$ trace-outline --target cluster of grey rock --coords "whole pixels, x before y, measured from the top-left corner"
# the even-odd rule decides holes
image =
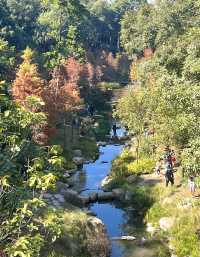
[[[54,191],[48,192],[43,195],[44,199],[52,206],[56,207],[57,208],[63,208],[65,207],[67,203],[80,207],[83,207],[90,203],[98,202],[103,201],[110,201],[115,199],[119,199],[124,193],[124,191],[120,189],[114,189],[110,192],[92,192],[87,195],[88,196],[81,195],[76,191],[69,188],[69,185],[62,182],[57,182],[56,185],[56,190]]]

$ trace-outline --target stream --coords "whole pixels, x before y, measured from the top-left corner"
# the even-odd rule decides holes
[[[89,208],[96,216],[102,220],[106,227],[108,235],[112,243],[112,248],[111,257],[160,257],[158,256],[166,257],[169,255],[159,255],[155,254],[155,249],[161,246],[156,243],[145,245],[137,245],[134,241],[116,240],[111,239],[114,237],[118,237],[126,235],[134,236],[139,239],[146,237],[145,227],[140,216],[138,214],[133,208],[127,210],[123,205],[116,201],[112,202],[103,202],[91,204]],[[84,165],[82,170],[76,174],[75,183],[76,187],[74,189],[78,191],[82,191],[81,195],[86,195],[90,192],[97,192],[102,191],[101,186],[101,182],[109,173],[111,169],[112,162],[116,157],[120,155],[124,147],[123,145],[112,144],[108,144],[104,147],[99,147],[100,154],[99,158],[95,162]],[[123,136],[125,130],[121,129],[117,130],[118,137]]]

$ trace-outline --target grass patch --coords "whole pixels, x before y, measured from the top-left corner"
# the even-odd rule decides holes
[[[122,179],[126,177],[131,175],[135,175],[148,174],[153,172],[155,165],[155,161],[152,159],[147,157],[136,161],[135,157],[130,151],[126,150],[124,150],[122,154],[117,158],[113,161],[111,175],[114,180]]]
[[[174,187],[170,188],[166,188],[162,185],[158,184],[160,185],[155,186],[150,193],[154,199],[154,203],[149,209],[145,217],[146,221],[151,223],[155,226],[159,226],[159,220],[163,217],[172,217],[175,221],[173,227],[164,233],[170,238],[170,243],[175,250],[178,257],[183,257],[187,256],[194,257],[199,257],[200,249],[200,212],[199,208],[200,202],[199,200],[187,196],[187,192],[185,188],[178,188]],[[163,231],[160,231],[160,235],[162,235]]]
[[[190,210],[186,212],[185,211],[180,213],[178,219],[176,219],[176,222],[174,228],[172,229],[171,234],[173,236],[172,243],[176,250],[177,255],[180,257],[190,256],[191,257],[199,257],[200,249],[200,237],[199,233],[200,227],[200,216],[199,209],[193,208],[195,209]]]

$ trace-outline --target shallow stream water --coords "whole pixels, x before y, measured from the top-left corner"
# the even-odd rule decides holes
[[[155,252],[157,251],[156,248],[161,246],[159,244],[140,245],[136,244],[135,241],[120,241],[112,240],[113,237],[118,237],[126,235],[135,236],[138,240],[146,236],[145,228],[142,220],[134,210],[128,210],[119,203],[114,201],[114,202],[99,203],[95,203],[90,205],[90,210],[97,215],[97,217],[101,219],[105,225],[107,229],[108,236],[110,237],[112,244],[112,252],[110,257],[168,257],[163,255],[158,256]],[[97,192],[102,191],[101,186],[101,182],[109,173],[111,169],[112,161],[118,156],[119,156],[123,149],[122,145],[109,144],[104,147],[100,147],[100,156],[95,162],[84,165],[83,170],[78,172],[75,179],[76,181],[76,185],[75,189],[82,192],[83,195],[88,193],[92,191]],[[118,136],[123,136],[123,130],[117,130]]]

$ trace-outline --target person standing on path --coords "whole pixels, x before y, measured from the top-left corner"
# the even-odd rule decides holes
[[[93,104],[90,104],[88,107],[88,112],[91,117],[95,116],[94,115],[95,110]]]
[[[166,186],[167,188],[170,181],[171,185],[174,185],[174,176],[172,166],[171,167],[170,163],[167,162],[166,165],[165,170],[165,174]]]
[[[188,183],[189,189],[192,195],[194,196],[195,192],[195,184],[194,177],[192,176],[190,176],[188,180]]]
[[[112,127],[114,137],[118,136],[117,135],[117,126],[115,122]]]

